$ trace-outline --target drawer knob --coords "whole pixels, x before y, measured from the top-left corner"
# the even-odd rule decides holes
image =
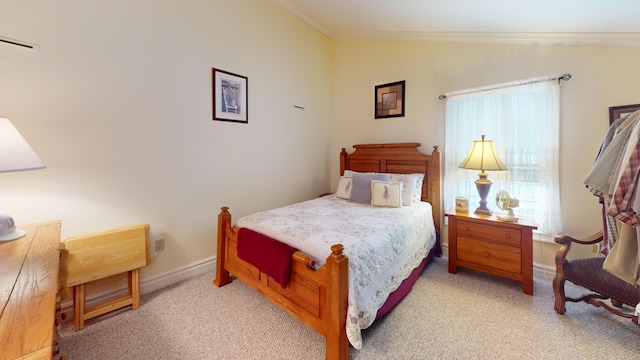
[[[507,233],[506,235],[505,233],[505,238],[510,239],[512,238],[511,234]]]
[[[468,231],[471,229],[467,226],[464,226],[464,231]]]
[[[488,258],[489,256],[490,258],[490,253],[485,251],[486,252],[483,252],[484,257]]]

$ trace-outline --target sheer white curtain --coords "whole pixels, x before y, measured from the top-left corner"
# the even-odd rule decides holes
[[[473,212],[480,200],[474,182],[478,177],[478,171],[457,168],[468,152],[473,140],[478,140],[485,134],[487,140],[492,140],[508,171],[488,171],[488,178],[494,182],[487,200],[490,210],[500,211],[495,204],[495,194],[500,190],[506,190],[511,196],[520,200],[520,205],[515,211],[517,215],[534,217],[539,227],[537,232],[552,236],[562,231],[559,184],[559,82],[556,77],[546,77],[453,92],[446,95],[446,119],[444,200],[447,207],[455,205],[455,196],[465,196],[470,198],[469,209]]]

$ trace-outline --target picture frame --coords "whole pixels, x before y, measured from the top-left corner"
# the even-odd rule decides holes
[[[610,120],[609,125],[610,125],[616,120],[619,118],[624,117],[640,109],[640,104],[633,104],[631,105],[625,105],[621,106],[609,107],[609,114]]]
[[[375,86],[375,101],[374,105],[375,113],[375,119],[398,117],[403,117],[405,114],[405,80],[401,81],[395,82]]]
[[[248,123],[248,78],[244,76],[218,69],[212,68],[212,110],[213,115],[212,119],[215,120],[244,123]]]

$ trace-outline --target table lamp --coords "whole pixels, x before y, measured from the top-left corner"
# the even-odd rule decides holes
[[[499,157],[491,140],[485,140],[485,135],[481,135],[482,140],[474,140],[471,148],[465,158],[459,166],[459,168],[475,170],[480,170],[479,177],[475,182],[479,194],[481,199],[479,207],[473,213],[480,214],[491,215],[491,212],[488,208],[486,199],[490,190],[492,183],[487,177],[485,170],[496,171],[506,170],[506,167]]]
[[[17,130],[7,118],[0,117],[0,172],[11,172],[33,170],[46,167],[40,159]],[[14,240],[24,236],[27,232],[16,228],[14,220],[9,214],[0,209],[0,242]]]

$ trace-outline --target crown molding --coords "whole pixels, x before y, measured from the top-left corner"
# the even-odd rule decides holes
[[[640,46],[640,32],[507,32],[442,32],[380,31],[354,32],[332,31],[300,10],[289,4],[288,0],[272,0],[272,1],[327,37],[337,39],[388,40],[447,42],[486,43],[511,44],[539,44],[572,45],[610,46]]]
[[[271,0],[310,26],[323,34],[328,37],[331,37],[332,33],[331,31],[321,24],[314,19],[290,5],[287,1],[283,0]]]
[[[624,46],[640,46],[640,33],[545,33],[541,32],[533,33],[479,32],[335,32],[329,37],[339,39],[393,40],[418,41],[450,42],[493,43],[526,44],[546,44]]]

